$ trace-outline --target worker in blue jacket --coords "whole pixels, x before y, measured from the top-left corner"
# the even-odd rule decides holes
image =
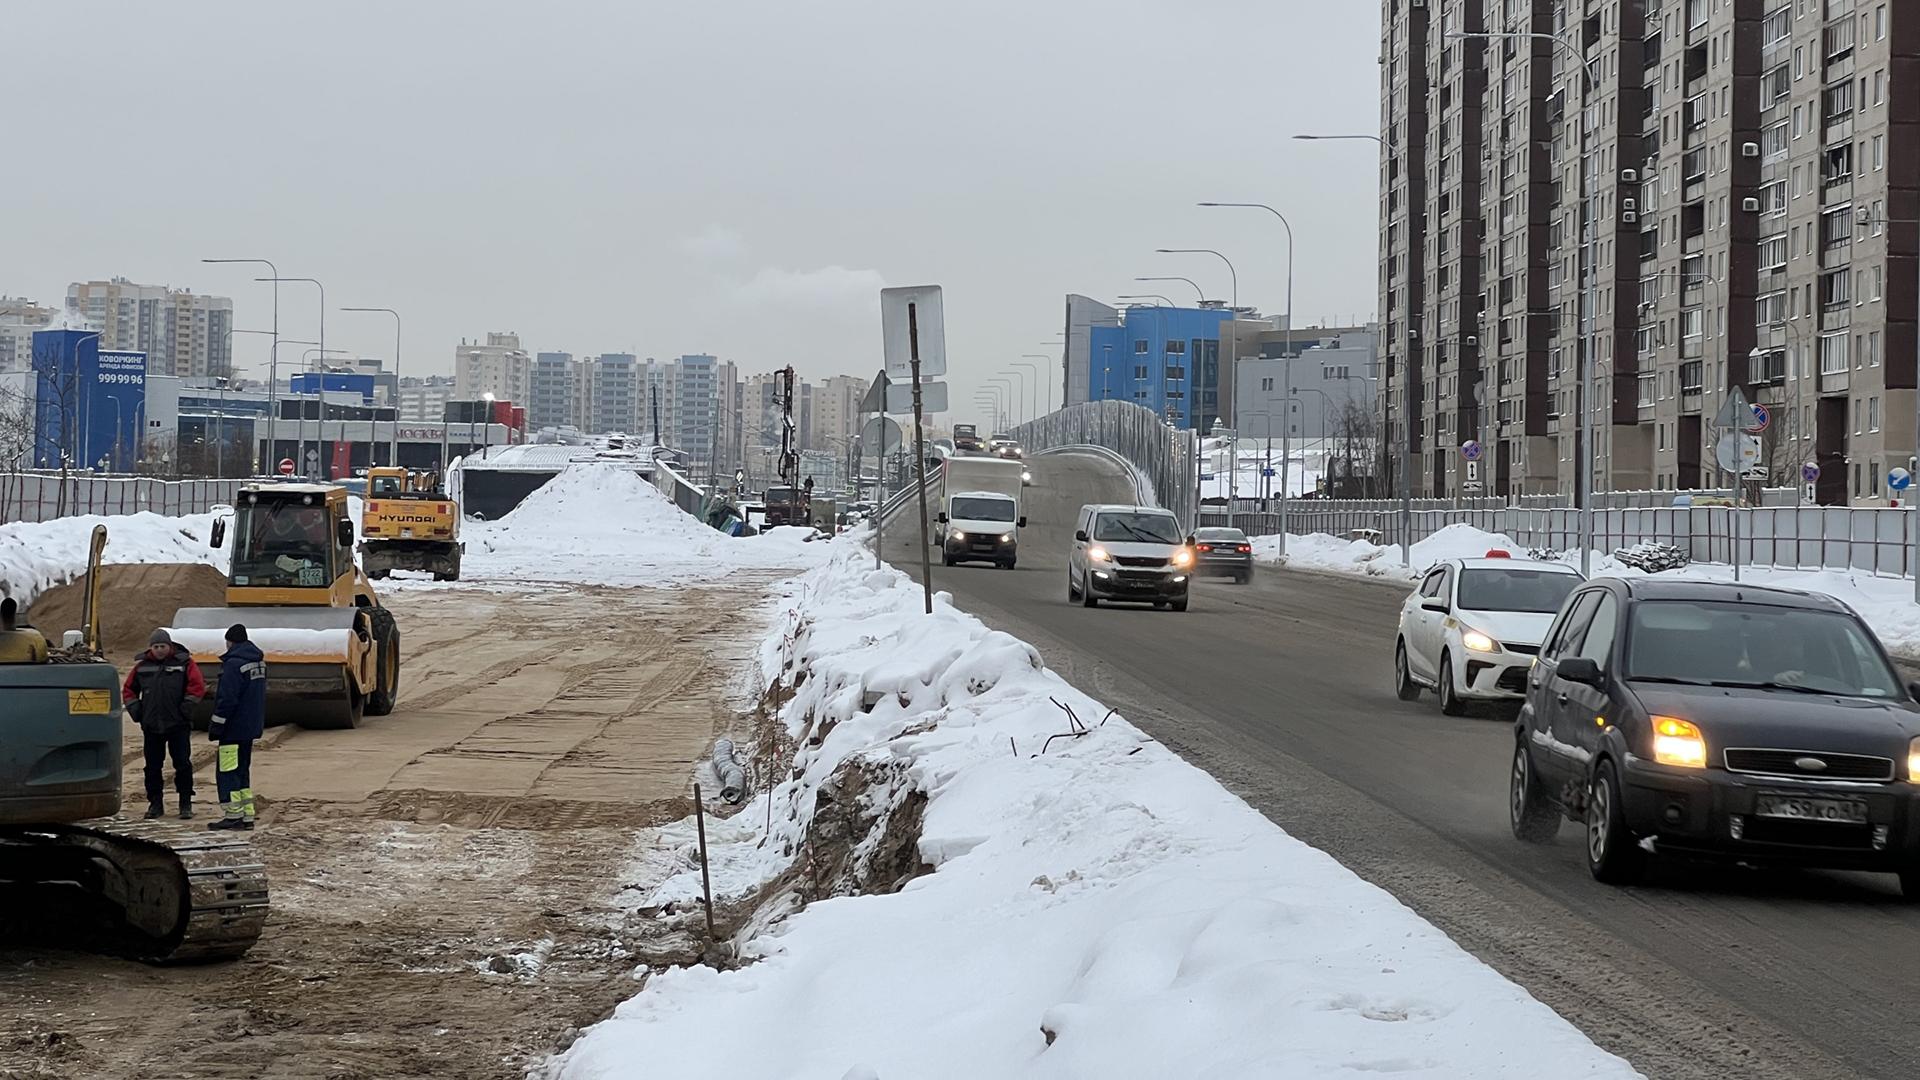
[[[245,625],[235,623],[225,634],[227,648],[221,658],[221,671],[213,714],[208,728],[209,738],[219,744],[216,766],[216,785],[225,815],[209,825],[212,830],[252,830],[255,825],[255,800],[250,778],[252,745],[264,732],[266,705],[267,669],[263,652],[249,640]]]

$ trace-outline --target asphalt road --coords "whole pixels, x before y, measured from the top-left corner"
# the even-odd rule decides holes
[[[1065,560],[1075,513],[1083,503],[1133,501],[1119,469],[1092,455],[1062,454],[1034,458],[1018,569],[933,566],[935,585],[986,622],[1035,644],[1055,669],[1212,774],[1293,835],[1324,850],[1398,898],[1649,1076],[1683,1078],[1913,1077],[1920,1074],[1920,1037],[1912,1011],[1920,996],[1920,906],[1906,906],[1892,877],[1658,864],[1646,886],[1617,890],[1589,879],[1572,823],[1545,849],[1522,845],[1508,832],[1506,802],[1511,729],[1505,716],[1445,718],[1429,694],[1416,703],[1399,703],[1391,689],[1393,629],[1407,585],[1270,569],[1248,586],[1205,582],[1185,614],[1104,604],[1093,611],[1066,603]],[[884,556],[919,578],[921,549],[911,511],[889,523]]]

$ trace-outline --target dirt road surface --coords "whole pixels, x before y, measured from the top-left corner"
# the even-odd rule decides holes
[[[271,872],[272,914],[262,940],[242,962],[166,970],[14,941],[0,948],[0,1078],[454,1078],[519,1076],[638,988],[626,916],[615,902],[623,887],[637,829],[686,815],[693,769],[716,735],[746,727],[735,709],[764,624],[757,610],[771,576],[734,575],[725,588],[661,590],[544,587],[530,591],[461,587],[392,590],[406,653],[402,702],[395,714],[346,733],[274,729],[255,758],[254,783],[264,806],[256,843]],[[198,743],[200,822],[215,814],[210,744]],[[142,805],[136,736],[129,739],[128,807]]]

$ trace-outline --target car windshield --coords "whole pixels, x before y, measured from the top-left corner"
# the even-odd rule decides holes
[[[1735,602],[1679,601],[1643,601],[1633,607],[1629,628],[1627,677],[1715,685],[1786,689],[1886,699],[1904,697],[1901,684],[1864,628],[1851,615],[1821,610]]]
[[[247,507],[238,515],[233,543],[232,581],[235,585],[261,587],[310,587],[330,584],[329,561],[333,540],[328,511],[324,505],[308,505],[292,502],[262,501]]]
[[[1567,595],[1583,582],[1576,574],[1543,570],[1514,568],[1510,569],[1468,569],[1463,572],[1458,591],[1458,607],[1468,610],[1538,613],[1556,613]]]
[[[1016,518],[1013,500],[962,496],[953,499],[953,517],[958,520],[1011,522]]]
[[[1248,538],[1244,532],[1238,529],[1228,528],[1205,528],[1197,531],[1195,535],[1197,540],[1205,542],[1244,543],[1248,542]]]
[[[783,503],[793,501],[795,494],[795,489],[788,487],[771,487],[766,490],[765,497],[765,502]]]
[[[1177,521],[1171,515],[1143,512],[1133,513],[1122,512],[1098,514],[1093,539],[1098,541],[1176,544],[1181,542]]]

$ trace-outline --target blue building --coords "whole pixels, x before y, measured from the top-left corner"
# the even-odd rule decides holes
[[[34,464],[41,468],[59,468],[64,458],[72,467],[127,471],[139,460],[146,394],[146,353],[99,349],[99,332],[72,330],[41,330],[32,334],[35,427]]]
[[[292,375],[289,380],[290,391],[295,395],[343,394],[358,394],[365,404],[372,405],[375,395],[375,375],[336,371],[323,372],[303,372]]]
[[[1179,428],[1207,431],[1221,414],[1221,325],[1232,317],[1224,308],[1178,308],[1137,306],[1125,308],[1120,326],[1089,326],[1089,397],[1129,401],[1150,408]]]

